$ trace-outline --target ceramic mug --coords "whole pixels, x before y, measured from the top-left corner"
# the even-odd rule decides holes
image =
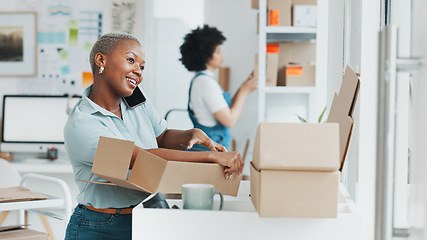
[[[220,203],[219,210],[222,210],[223,202],[223,196],[221,192],[214,190],[214,186],[210,184],[182,184],[182,193],[183,209],[194,209],[213,210],[213,199],[215,194],[219,194],[220,198]]]

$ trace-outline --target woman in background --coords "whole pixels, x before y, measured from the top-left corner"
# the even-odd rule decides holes
[[[194,127],[202,130],[214,141],[228,148],[230,141],[230,128],[234,126],[241,114],[247,96],[258,88],[258,78],[252,73],[243,83],[231,99],[230,92],[224,92],[214,77],[214,72],[223,65],[223,57],[220,46],[226,39],[217,28],[204,25],[203,28],[197,28],[186,35],[180,49],[182,56],[180,60],[187,70],[195,72],[195,76],[191,81],[189,90],[188,111]],[[199,148],[206,149],[198,146]]]
[[[234,173],[241,174],[243,167],[243,162],[239,152],[226,152],[224,147],[214,142],[198,129],[193,129],[184,131],[167,129],[166,121],[160,117],[149,100],[145,100],[140,92],[140,102],[134,102],[134,107],[129,107],[124,98],[130,96],[139,91],[138,86],[142,81],[145,62],[143,49],[139,41],[131,35],[118,33],[111,33],[101,36],[93,45],[90,55],[90,61],[94,79],[93,84],[86,89],[82,98],[76,105],[70,114],[64,130],[65,145],[74,173],[76,181],[80,191],[77,197],[78,205],[70,219],[66,233],[66,239],[131,239],[132,221],[132,208],[148,197],[148,193],[115,186],[94,184],[78,180],[97,181],[105,181],[91,172],[98,141],[101,136],[134,141],[135,145],[131,160],[130,169],[133,165],[137,154],[141,148],[170,161],[203,162],[211,162],[223,165],[225,177],[229,178]],[[194,152],[182,151],[183,144],[191,149],[194,144],[200,144],[212,150],[211,152]]]

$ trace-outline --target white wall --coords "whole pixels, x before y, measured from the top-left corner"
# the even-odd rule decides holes
[[[254,68],[255,59],[255,55],[258,49],[258,35],[256,34],[257,20],[257,10],[251,8],[251,0],[205,0],[205,23],[216,27],[221,31],[227,39],[223,44],[221,48],[224,56],[223,66],[230,67],[230,91],[233,95],[244,80],[245,81]],[[247,140],[250,139],[250,144],[245,161],[244,175],[249,175],[249,160],[251,162],[253,145],[257,127],[257,90],[248,96],[241,116],[238,121],[232,129],[232,136],[236,141],[236,149],[243,154]]]

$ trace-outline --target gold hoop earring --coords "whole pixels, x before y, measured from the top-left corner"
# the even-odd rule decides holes
[[[104,67],[102,65],[99,70],[99,74],[102,74],[104,70]]]

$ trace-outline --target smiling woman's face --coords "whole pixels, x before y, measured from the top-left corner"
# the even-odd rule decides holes
[[[142,46],[137,41],[125,39],[121,41],[110,54],[105,56],[105,69],[102,74],[106,82],[115,94],[122,97],[125,96],[130,96],[135,88],[142,82],[142,74],[145,64],[145,55]]]

